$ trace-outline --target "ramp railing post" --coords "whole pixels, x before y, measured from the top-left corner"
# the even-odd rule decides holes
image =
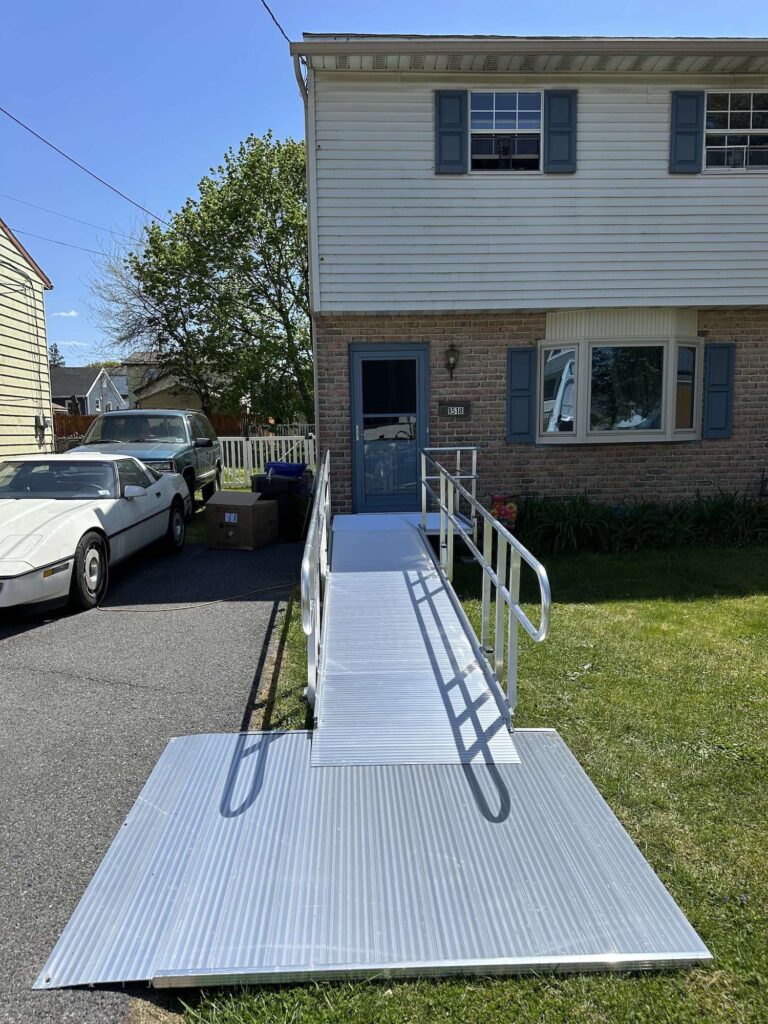
[[[477,448],[473,447],[471,451],[471,468],[470,491],[473,500],[470,503],[470,517],[472,525],[472,534],[474,543],[477,544],[478,537],[477,532],[476,488],[477,480]]]
[[[427,483],[426,478],[427,466],[425,453],[422,449],[420,453],[421,489],[422,528],[426,533],[427,527]]]
[[[442,471],[439,475],[440,532],[439,533],[440,555],[441,566],[447,574],[447,550],[446,527],[446,480]]]
[[[454,550],[454,487],[452,481],[447,481],[447,527],[448,531],[447,550],[447,568],[446,573],[449,581],[453,580]]]
[[[505,636],[505,602],[502,589],[506,575],[507,549],[508,544],[506,538],[499,533],[497,544],[496,575],[497,579],[495,609],[494,660],[494,669],[497,680],[499,679],[503,671],[505,648],[504,640]]]
[[[510,549],[509,593],[510,597],[509,610],[507,664],[507,697],[513,726],[517,699],[518,665],[518,620],[514,610],[519,604],[521,571],[521,554],[514,548]]]
[[[490,639],[490,615],[491,581],[489,574],[483,570],[482,577],[481,629],[481,647],[486,655],[491,654]],[[492,565],[493,559],[493,528],[490,520],[484,520],[483,533],[483,558],[488,566]]]

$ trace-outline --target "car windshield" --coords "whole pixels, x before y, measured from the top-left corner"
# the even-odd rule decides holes
[[[113,463],[108,462],[42,459],[16,462],[0,462],[0,499],[53,499],[66,500],[112,498],[116,497],[116,477]]]
[[[185,443],[186,437],[183,415],[149,414],[133,415],[112,415],[99,417],[91,425],[84,439],[84,444],[92,444],[104,442],[128,443],[133,442],[158,442]]]

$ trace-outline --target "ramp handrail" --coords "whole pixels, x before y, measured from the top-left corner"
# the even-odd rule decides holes
[[[551,608],[551,592],[546,569],[476,498],[477,452],[474,448],[471,474],[452,474],[434,455],[457,449],[422,449],[421,454],[422,526],[426,531],[427,503],[430,496],[438,507],[440,516],[440,564],[449,581],[453,578],[454,542],[456,530],[482,569],[481,635],[480,644],[487,657],[493,653],[493,663],[488,663],[496,680],[503,671],[506,633],[507,695],[511,727],[517,702],[518,650],[518,622],[535,643],[541,643],[548,633]],[[520,605],[520,577],[523,560],[529,565],[538,578],[540,601],[540,621],[538,627],[533,624]],[[495,612],[493,646],[490,646],[491,624],[491,587],[495,587]],[[483,522],[482,550],[478,544],[477,530],[478,518]],[[461,515],[461,500],[469,506],[468,519]],[[470,490],[460,481],[471,479]],[[438,483],[437,494],[431,483],[436,479]],[[505,623],[504,606],[509,610]]]
[[[316,701],[322,625],[322,611],[325,581],[328,573],[331,525],[330,453],[326,451],[316,477],[313,500],[300,574],[302,628],[307,637],[308,659],[308,671],[307,700],[314,710]]]

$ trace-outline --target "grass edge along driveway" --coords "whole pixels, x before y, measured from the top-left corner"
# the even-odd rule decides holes
[[[768,1018],[768,813],[766,740],[768,681],[768,550],[751,548],[610,556],[580,555],[548,559],[555,603],[550,638],[541,646],[522,641],[519,726],[555,726],[715,955],[713,967],[671,973],[448,979],[289,986],[203,994],[186,1010],[188,1024],[254,1024],[262,1022],[377,1024],[432,1021],[534,1024],[710,1024],[763,1024]],[[278,676],[265,705],[265,728],[304,728],[305,641],[295,602],[286,614]],[[477,627],[479,582],[473,567],[460,566],[456,586]]]

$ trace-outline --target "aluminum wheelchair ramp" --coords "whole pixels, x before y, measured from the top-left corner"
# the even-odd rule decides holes
[[[312,765],[319,766],[350,764],[469,763],[513,763],[519,759],[502,712],[503,697],[491,676],[471,628],[451,588],[434,563],[426,538],[410,516],[375,515],[339,516],[334,518],[331,570],[327,586],[326,622],[319,702],[316,710],[317,726],[312,745]]]
[[[555,731],[517,730],[519,762],[506,764],[394,765],[313,768],[310,761],[311,735],[305,732],[193,736],[171,740],[35,984],[37,988],[147,980],[160,987],[289,981],[356,976],[523,972],[688,965],[711,959],[708,951]]]
[[[658,968],[710,961],[708,950],[556,732],[507,728],[508,708],[450,585],[413,518],[397,516],[336,517],[330,567],[327,558],[330,519],[329,458],[325,455],[302,567],[302,624],[309,639],[308,677],[315,690],[315,731],[199,735],[173,739],[167,746],[35,983],[36,988],[148,981],[159,987],[278,982],[366,976]],[[545,637],[550,602],[545,570],[510,534],[499,533],[494,581],[510,615],[508,664],[516,667],[512,614],[536,641]],[[535,628],[517,601],[514,559],[504,573],[504,543],[537,567],[546,611]],[[495,630],[495,665],[500,661],[500,633]]]

